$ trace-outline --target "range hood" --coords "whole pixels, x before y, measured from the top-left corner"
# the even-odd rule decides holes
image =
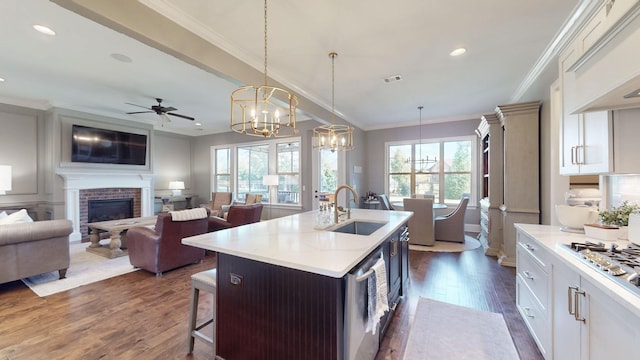
[[[637,55],[640,51],[640,3],[634,5],[626,15],[587,50],[582,55],[567,71],[573,73],[575,84],[575,98],[574,107],[567,109],[572,113],[579,113],[592,111],[636,108],[640,106],[640,62]]]

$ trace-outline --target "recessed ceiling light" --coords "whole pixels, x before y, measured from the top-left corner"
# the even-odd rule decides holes
[[[35,24],[33,27],[36,31],[40,32],[40,33],[52,36],[56,34],[56,32],[50,28],[46,26],[42,25]]]
[[[466,53],[466,49],[461,47],[461,48],[454,49],[450,54],[450,56],[459,56],[465,53]]]
[[[626,95],[624,95],[624,98],[628,99],[629,98],[633,98],[640,97],[640,89],[638,89]]]
[[[5,79],[0,77],[0,82],[4,82],[5,80]]]
[[[110,56],[116,60],[126,63],[131,63],[132,61],[133,60],[129,57],[123,54],[117,53],[112,53]]]
[[[202,124],[198,122],[196,122],[195,121],[194,126],[201,126]]]
[[[383,79],[385,83],[389,83],[402,80],[402,76],[400,75],[392,75],[394,76],[390,76]]]

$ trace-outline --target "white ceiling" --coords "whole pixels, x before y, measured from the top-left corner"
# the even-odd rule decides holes
[[[364,130],[418,124],[418,106],[423,104],[422,122],[478,118],[481,114],[491,112],[495,106],[519,101],[538,71],[551,61],[559,43],[553,42],[572,14],[584,7],[588,0],[454,0],[438,1],[416,0],[395,1],[381,0],[270,0],[268,20],[268,75],[306,98],[331,111],[331,61],[327,54],[331,51],[339,52],[335,64],[335,108],[341,117]],[[228,131],[230,94],[241,82],[207,72],[45,0],[2,0],[0,4],[0,78],[0,102],[39,108],[60,107],[153,124],[159,129],[190,135],[201,135]],[[263,0],[139,0],[145,5],[214,44],[262,73],[264,58],[264,39]],[[126,112],[144,110],[127,104],[155,105],[155,97],[165,98],[164,105],[179,108],[175,112],[194,117],[200,124],[174,117],[163,128],[156,114],[125,115]],[[34,32],[32,24],[44,24],[54,29],[58,34],[53,37]],[[300,108],[299,119],[313,118],[326,122],[311,109]],[[460,45],[468,49],[465,55],[455,58],[447,54]],[[111,54],[125,54],[133,60],[129,63],[114,60]],[[382,78],[400,74],[404,80],[386,84]]]

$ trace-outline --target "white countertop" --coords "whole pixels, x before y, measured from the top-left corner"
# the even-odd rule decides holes
[[[601,271],[593,268],[588,264],[577,258],[566,248],[561,245],[568,244],[572,242],[583,242],[586,240],[596,243],[602,241],[608,248],[612,242],[618,244],[620,248],[626,247],[630,242],[625,240],[605,241],[586,237],[584,234],[572,233],[561,231],[559,226],[555,226],[528,224],[515,224],[516,228],[539,241],[554,255],[579,273],[582,277],[586,277],[590,281],[597,285],[617,302],[640,317],[640,296],[612,280],[608,275]]]
[[[342,277],[376,248],[412,216],[413,212],[357,209],[351,209],[351,219],[341,223],[358,220],[387,223],[369,236],[348,234],[314,229],[317,211],[308,212],[190,237],[182,239],[183,244],[253,260],[337,278]]]

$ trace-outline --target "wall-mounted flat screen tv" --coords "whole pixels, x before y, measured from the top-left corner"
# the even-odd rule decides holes
[[[71,158],[72,162],[114,164],[135,165],[145,165],[147,145],[147,136],[142,134],[137,134],[77,125],[72,125],[72,151]]]

